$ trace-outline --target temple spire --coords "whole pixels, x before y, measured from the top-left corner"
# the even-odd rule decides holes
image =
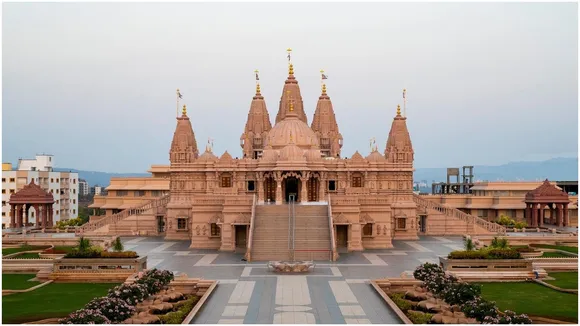
[[[413,164],[414,158],[414,151],[406,123],[407,118],[401,115],[401,108],[399,104],[397,107],[397,114],[393,120],[385,149],[385,157],[389,163]]]
[[[339,131],[332,103],[327,93],[325,81],[327,77],[324,70],[320,70],[321,76],[321,86],[322,90],[316,108],[311,126],[311,129],[315,132],[318,137],[320,146],[320,150],[323,156],[332,157],[340,157],[343,138]]]
[[[279,109],[276,118],[276,123],[281,121],[291,112],[292,112],[303,122],[307,123],[307,118],[304,110],[303,103],[298,83],[294,75],[294,69],[291,54],[293,49],[289,48],[287,49],[288,67],[288,76],[284,85],[282,95],[280,100]],[[289,110],[292,103],[292,111]],[[292,102],[288,100],[292,98]]]
[[[252,100],[245,128],[240,138],[240,145],[243,150],[243,157],[248,158],[256,158],[260,157],[263,149],[263,144],[268,134],[272,127],[264,98],[259,91],[261,91],[259,81],[259,72],[256,68],[254,71],[256,83],[256,93]]]
[[[184,103],[182,110],[182,114],[183,116],[187,116],[187,109],[185,104]]]

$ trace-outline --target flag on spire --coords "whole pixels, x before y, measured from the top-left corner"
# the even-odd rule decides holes
[[[403,99],[407,98],[406,97],[406,89],[403,89]]]
[[[182,100],[182,95],[179,90],[177,90],[177,94],[180,100],[181,98]]]
[[[326,74],[322,73],[322,79],[325,80],[328,78]]]
[[[255,75],[256,81],[259,81],[259,74],[258,76],[259,71],[257,69],[253,72],[255,72]]]

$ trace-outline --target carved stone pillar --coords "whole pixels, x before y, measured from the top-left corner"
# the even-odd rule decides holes
[[[542,227],[543,227],[544,223],[545,213],[545,204],[540,204],[539,226]]]
[[[555,213],[556,211],[554,207],[554,204],[551,204],[549,205],[550,209],[550,224],[554,224],[555,222]]]
[[[11,216],[10,216],[11,218],[9,227],[12,228],[14,228],[16,225],[16,210],[15,205],[11,204],[10,203],[11,210],[10,212]]]
[[[282,188],[282,180],[281,176],[277,175],[276,176],[275,180],[276,182],[276,201],[275,199],[276,204],[281,204],[283,203]]]
[[[526,204],[525,215],[526,224],[531,225],[531,206],[530,204]]]
[[[258,185],[257,189],[258,195],[257,197],[258,203],[264,203],[265,199],[264,188],[265,177],[264,179],[261,175],[260,177],[260,173],[256,173],[256,178]]]
[[[363,250],[362,243],[362,229],[360,224],[358,223],[352,223],[349,227],[349,232],[348,251],[361,251]]]
[[[234,241],[234,227],[232,224],[228,223],[223,223],[221,226],[221,244],[220,251],[233,251],[235,250]]]
[[[563,205],[563,226],[569,227],[569,218],[568,203],[564,204]]]
[[[532,217],[531,226],[533,227],[537,227],[538,215],[538,213],[537,204],[533,204],[532,213]]]
[[[17,204],[16,207],[16,228],[21,228],[22,226],[22,216],[23,212],[22,206],[21,204]]]
[[[557,204],[557,225],[558,227],[562,227],[563,225],[563,205],[561,204]]]
[[[303,177],[301,178],[300,179],[301,183],[301,187],[300,202],[303,203],[308,202],[308,194],[307,183],[308,179],[307,177]]]

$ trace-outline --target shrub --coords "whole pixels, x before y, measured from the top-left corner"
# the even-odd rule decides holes
[[[468,251],[473,251],[475,248],[475,246],[471,237],[467,237],[464,242],[465,250]]]
[[[101,257],[102,250],[100,248],[96,247],[91,247],[89,248],[81,251],[81,250],[75,248],[70,252],[65,255],[64,258],[97,258]]]
[[[519,229],[521,229],[527,227],[527,223],[524,221],[519,221],[521,222],[517,222],[514,224],[514,228]]]
[[[124,249],[124,247],[121,241],[120,237],[117,237],[113,245],[113,250],[116,252],[122,252]]]
[[[112,322],[108,318],[101,314],[101,312],[97,310],[84,309],[80,309],[75,312],[71,313],[70,315],[65,318],[59,320],[59,324],[109,324]]]
[[[511,225],[515,224],[515,221],[509,217],[505,215],[501,215],[497,221],[497,223],[504,226]]]
[[[87,250],[92,247],[91,246],[90,240],[86,238],[81,236],[79,239],[78,250],[82,252],[83,251]]]
[[[102,258],[137,258],[139,257],[137,253],[133,251],[127,251],[123,252],[102,252],[100,256]]]
[[[481,285],[475,284],[471,284],[463,282],[457,282],[449,285],[442,294],[442,297],[449,305],[462,304],[465,302],[473,300],[481,294]]]
[[[392,293],[388,295],[393,301],[403,312],[408,312],[406,311],[412,308],[412,307],[411,303],[404,299],[404,294],[400,293]]]
[[[439,265],[430,263],[425,263],[423,264],[418,266],[415,270],[413,274],[415,279],[423,281],[428,277],[434,274],[444,275],[445,274],[443,270]]]
[[[429,324],[433,315],[434,314],[420,312],[416,311],[409,311],[408,310],[407,315],[411,321],[415,324]]]
[[[532,324],[531,320],[526,314],[517,315],[512,311],[506,310],[502,316],[494,317],[488,316],[484,318],[483,324]]]
[[[471,318],[475,318],[477,321],[482,322],[484,321],[485,317],[489,317],[496,318],[498,315],[498,311],[495,302],[486,300],[478,296],[473,300],[465,302],[461,308],[466,317]]]
[[[146,286],[149,293],[153,294],[159,292],[162,288],[170,283],[174,278],[172,271],[152,269],[147,271],[141,278],[136,281],[136,283],[142,284]]]
[[[165,315],[159,316],[159,318],[163,324],[181,324],[198,301],[200,297],[193,295],[183,304],[179,305],[177,310],[169,313]]]
[[[135,305],[139,302],[141,302],[150,295],[147,288],[144,284],[132,283],[134,284],[122,284],[114,288],[109,290],[107,297],[112,298],[117,298],[122,300],[131,305]]]
[[[476,250],[478,251],[452,251],[448,256],[449,259],[486,259],[488,255],[486,251],[480,250]]]
[[[488,258],[489,259],[519,259],[521,258],[521,254],[517,251],[513,249],[492,249],[487,252]]]
[[[527,247],[521,247],[517,248],[511,248],[520,253],[523,253],[536,252],[537,250],[533,248]]]
[[[426,263],[416,268],[414,272],[414,277],[419,280],[423,281],[427,290],[431,292],[436,296],[438,296],[445,291],[446,288],[451,284],[457,281],[455,277],[445,274],[441,267],[435,264]]]
[[[98,311],[104,316],[112,322],[115,323],[121,322],[133,315],[135,311],[135,307],[122,300],[123,299],[115,298],[102,297],[94,299],[88,303],[84,308],[90,310]]]

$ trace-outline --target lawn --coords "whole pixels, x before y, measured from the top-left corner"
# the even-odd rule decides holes
[[[45,249],[51,247],[49,246],[37,246],[25,245],[20,247],[14,248],[3,248],[2,250],[2,254],[3,256],[6,255],[24,251],[37,250]]]
[[[549,245],[545,244],[535,244],[531,245],[534,247],[543,248],[556,249],[569,252],[578,254],[578,247],[566,246]]]
[[[556,273],[549,273],[549,276],[555,278],[555,280],[546,280],[545,282],[558,287],[565,289],[578,289],[578,272],[558,272]]]
[[[533,316],[537,316],[574,322],[578,321],[578,295],[574,294],[560,292],[538,284],[530,282],[522,282],[514,283],[509,282],[505,283],[482,283],[482,296],[486,299],[496,302],[498,307],[502,310],[511,310],[517,313],[524,313]]]
[[[543,252],[542,256],[540,257],[549,258],[564,258],[571,257],[571,256],[558,252]]]
[[[37,281],[27,281],[34,278],[35,278],[36,274],[2,274],[2,289],[13,290],[19,290],[28,289],[41,283]]]
[[[2,298],[2,324],[18,324],[50,318],[65,317],[72,312],[82,308],[87,303],[94,298],[105,296],[109,289],[117,285],[110,283],[105,284],[93,283],[52,283],[33,291],[9,295]]]

